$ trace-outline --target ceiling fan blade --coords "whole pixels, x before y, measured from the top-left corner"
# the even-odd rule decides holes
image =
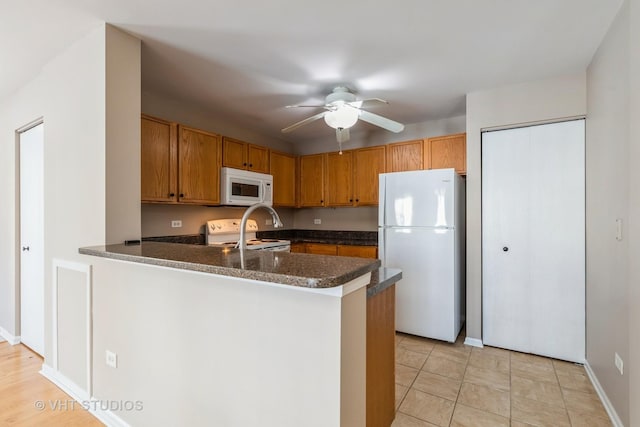
[[[404,131],[404,125],[398,122],[392,120],[370,112],[364,110],[360,110],[360,114],[359,118],[364,121],[369,123],[383,128],[392,132],[397,133]]]
[[[341,143],[345,142],[349,140],[350,136],[349,128],[336,128],[336,137],[338,142]]]
[[[307,108],[324,108],[327,106],[323,104],[315,105],[310,105],[300,104],[298,105],[288,105],[284,107],[287,108],[298,108],[302,107]]]
[[[287,133],[292,131],[302,126],[319,119],[323,117],[326,113],[324,110],[323,112],[322,112],[310,117],[293,124],[281,130],[282,133]]]
[[[389,102],[385,100],[378,98],[370,98],[366,99],[356,101],[347,103],[353,107],[360,108],[368,106],[373,106],[373,105],[382,103],[383,104],[389,104]]]

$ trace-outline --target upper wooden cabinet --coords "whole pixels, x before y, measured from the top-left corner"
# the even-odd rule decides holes
[[[327,153],[326,166],[326,177],[325,181],[326,199],[326,206],[351,206],[354,204],[352,170],[353,172],[353,158],[352,151],[343,151],[342,155],[337,152]]]
[[[458,174],[466,174],[466,133],[449,135],[425,139],[424,144],[424,169],[433,169],[454,168]]]
[[[221,139],[219,135],[178,125],[178,169],[179,173],[178,186],[179,201],[183,203],[211,205],[220,204],[220,173],[222,152]]]
[[[386,151],[385,146],[377,146],[373,147],[358,149],[353,151],[353,186],[354,206],[377,205],[378,203],[379,180],[378,175],[385,172],[386,158]]]
[[[274,151],[270,152],[270,170],[273,177],[273,202],[274,206],[291,207],[295,207],[296,203],[296,157],[291,155]]]
[[[147,116],[143,116],[141,120],[141,201],[146,202],[177,203],[177,124]]]
[[[299,156],[299,192],[298,205],[301,207],[318,207],[325,206],[325,192],[326,154],[317,154],[313,155]]]
[[[223,166],[239,169],[244,169],[262,173],[269,173],[270,169],[269,158],[269,149],[264,147],[248,143],[235,139],[227,137],[223,137]]]
[[[413,140],[415,141],[410,141],[387,144],[387,172],[395,172],[417,170],[423,169],[423,140]]]

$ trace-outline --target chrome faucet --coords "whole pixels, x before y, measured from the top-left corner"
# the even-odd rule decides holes
[[[243,252],[246,248],[246,240],[245,236],[246,232],[246,224],[250,214],[256,210],[260,208],[264,208],[271,214],[273,222],[273,227],[276,228],[283,227],[283,224],[280,219],[276,211],[270,206],[266,204],[262,203],[257,203],[250,206],[245,212],[242,217],[240,225],[240,235],[239,240],[235,246],[235,248],[240,248]]]

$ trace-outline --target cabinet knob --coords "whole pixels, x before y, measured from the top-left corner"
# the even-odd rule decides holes
[[[353,203],[353,199],[349,199],[350,204],[352,201]]]
[[[320,203],[324,203],[324,200],[320,200]]]
[[[185,197],[184,193],[180,193],[179,196],[180,197],[182,198]]]
[[[175,197],[175,193],[171,193],[170,192],[169,197]]]
[[[359,202],[359,199],[356,199],[356,202]]]
[[[247,166],[247,163],[243,163],[243,166]]]
[[[253,167],[253,163],[252,165],[250,162],[249,167]]]

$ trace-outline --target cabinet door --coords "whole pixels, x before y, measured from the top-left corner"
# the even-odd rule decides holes
[[[353,164],[352,151],[343,151],[342,155],[336,152],[328,153],[327,158],[326,193],[326,197],[327,201],[326,206],[352,206],[354,202],[353,197],[352,176]]]
[[[223,166],[238,169],[247,169],[247,143],[228,137],[223,137]]]
[[[141,201],[146,202],[166,202],[173,203],[177,201],[177,127],[175,123],[149,117],[143,116],[141,120]]]
[[[179,145],[178,149],[179,169],[179,201],[183,203],[204,204],[220,204],[220,172],[222,151],[220,138],[218,135],[180,126],[179,131]]]
[[[355,205],[359,206],[372,205],[378,205],[378,200],[379,180],[378,175],[385,172],[385,146],[377,146],[375,147],[359,149],[353,152],[354,164],[353,184],[354,188]]]
[[[306,244],[304,243],[291,243],[291,245],[290,252],[295,253],[306,253]]]
[[[425,140],[424,155],[424,161],[425,169],[435,169],[454,168],[458,174],[466,174],[466,133],[431,138]]]
[[[423,169],[423,140],[417,140],[413,141],[401,142],[387,145],[387,172],[393,172],[417,170]]]
[[[273,206],[294,207],[296,203],[295,195],[296,185],[296,160],[295,156],[278,152],[271,152],[270,157],[270,171],[273,178]]]
[[[269,150],[268,148],[252,144],[247,144],[247,169],[252,171],[266,174],[270,173],[269,154]]]
[[[357,257],[366,258],[370,258],[374,259],[377,258],[377,246],[366,246],[344,245],[338,245],[337,250],[337,254],[341,256]]]
[[[300,176],[299,195],[299,205],[302,207],[317,207],[325,205],[325,193],[324,189],[325,175],[325,164],[326,154],[317,154],[315,155],[301,156],[299,160],[299,172]]]
[[[326,244],[316,243],[306,243],[306,252],[311,254],[324,255],[337,255],[337,245]]]

